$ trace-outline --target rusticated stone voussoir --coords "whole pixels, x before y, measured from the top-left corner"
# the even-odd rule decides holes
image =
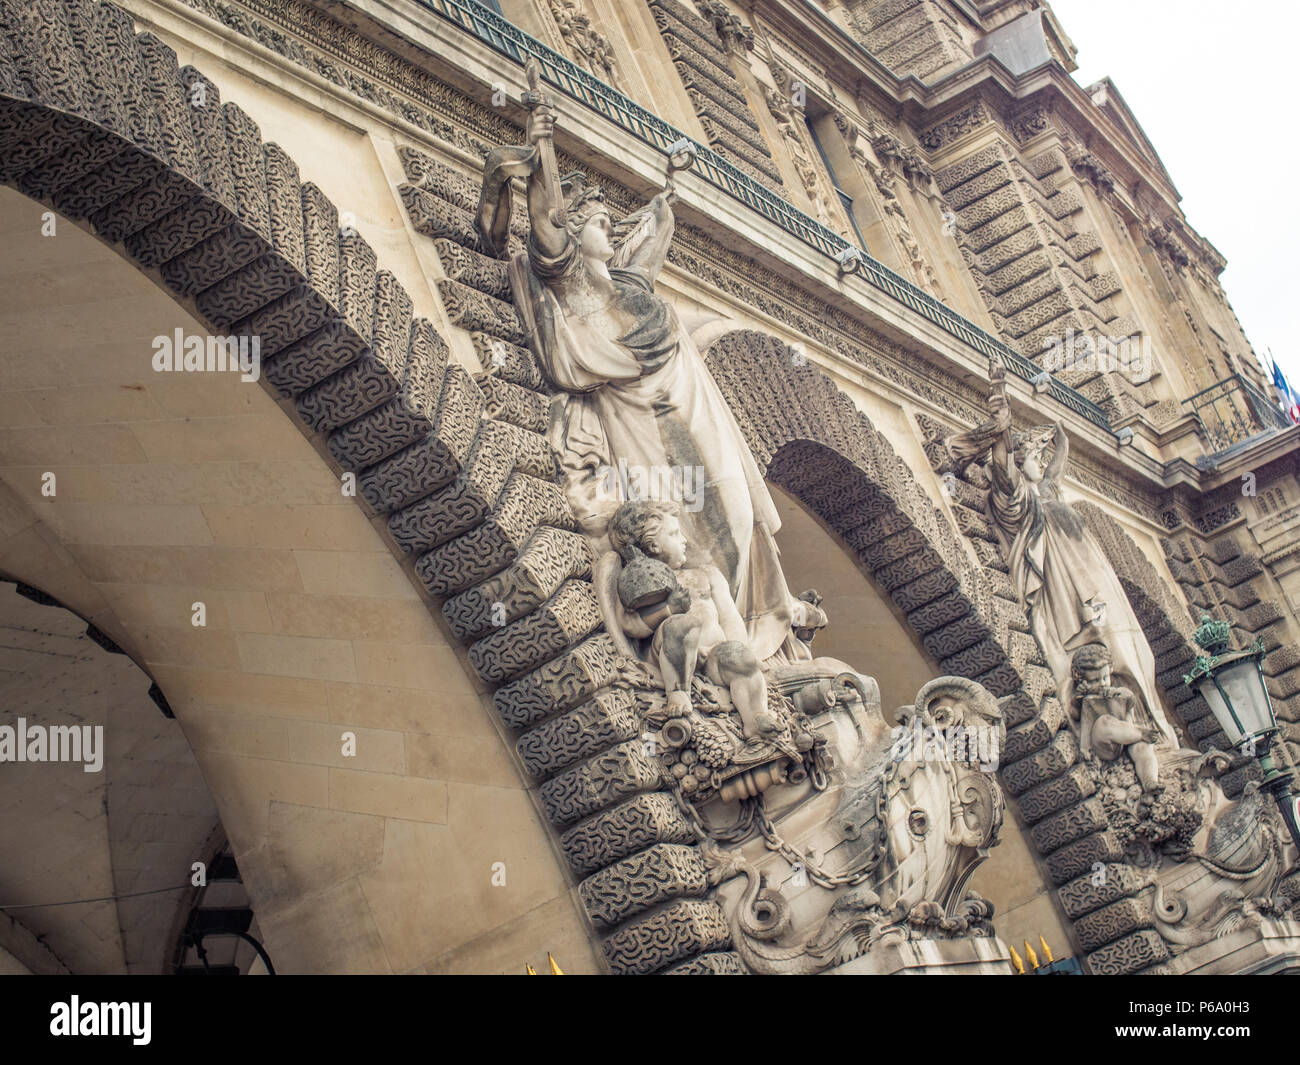
[[[661,843],[618,861],[583,880],[579,886],[579,893],[588,914],[599,927],[609,928],[652,907],[678,898],[702,895],[708,888],[706,869],[696,847]]]
[[[632,695],[627,690],[607,689],[574,709],[552,718],[523,734],[516,745],[526,770],[535,778],[544,778],[613,745],[635,739],[640,735],[641,727]]]
[[[730,945],[730,937],[722,911],[716,903],[703,900],[679,900],[648,916],[628,923],[603,941],[603,949],[610,968],[616,974],[640,975],[656,972],[693,955],[723,950]]]
[[[1086,763],[1076,763],[1061,774],[1021,794],[1018,799],[1020,811],[1025,820],[1032,824],[1095,793],[1098,786],[1097,773]]]
[[[1092,870],[1097,864],[1116,863],[1122,860],[1123,852],[1119,843],[1110,830],[1101,830],[1067,845],[1047,856],[1046,862],[1049,874],[1054,884],[1059,886],[1078,876],[1086,870]]]
[[[1146,875],[1131,865],[1119,863],[1101,863],[1094,866],[1085,874],[1059,887],[1057,894],[1068,916],[1074,921],[1101,907],[1130,895],[1139,890],[1146,882]]]
[[[1170,955],[1167,945],[1153,929],[1142,929],[1113,942],[1087,955],[1087,968],[1094,975],[1119,975],[1135,973],[1169,959]]]
[[[561,845],[575,875],[582,876],[656,843],[686,843],[695,841],[695,833],[675,799],[666,792],[646,792],[600,812],[565,831],[561,837]]]
[[[662,782],[657,762],[645,754],[639,742],[624,742],[540,785],[539,793],[549,819],[557,825],[568,825],[609,805],[641,791],[656,790]]]
[[[1110,943],[1134,932],[1152,927],[1153,919],[1149,902],[1141,897],[1127,897],[1089,913],[1075,922],[1074,930],[1084,951],[1091,953]]]
[[[1093,797],[1052,815],[1032,826],[1031,837],[1040,854],[1049,854],[1068,844],[1095,832],[1103,831],[1109,827],[1106,811],[1100,800]]]

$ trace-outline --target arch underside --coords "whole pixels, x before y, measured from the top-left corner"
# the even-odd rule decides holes
[[[554,624],[546,600],[588,565],[553,479],[554,464],[540,435],[483,415],[483,397],[430,321],[413,317],[411,298],[355,230],[340,230],[338,210],[275,144],[264,143],[253,120],[151,33],[136,34],[130,15],[108,4],[58,0],[34,5],[0,4],[0,180],[79,224],[132,263],[213,334],[260,336],[264,380],[326,460],[293,449],[312,485],[320,487],[310,462],[329,463],[337,505],[342,472],[356,474],[356,497],[385,531],[386,544],[363,523],[344,535],[396,555],[408,581],[441,599],[491,578],[514,588],[508,654],[482,649],[470,661],[490,683],[527,671],[566,647],[573,632]],[[524,790],[528,783],[503,751],[488,753],[478,731],[500,746],[499,732],[480,723],[481,701],[467,667],[449,655],[406,664],[437,628],[426,615],[422,627],[412,618],[395,662],[375,659],[376,680],[424,677],[450,694],[437,721],[357,731],[373,758],[350,778],[329,752],[288,756],[255,817],[239,776],[217,791],[218,804],[262,832],[242,833],[240,863],[250,894],[284,903],[267,947],[293,971],[404,971],[432,957],[438,965],[463,966],[530,937],[527,926],[508,924],[530,907],[537,935],[549,935],[575,971],[597,966],[551,842]],[[410,860],[434,861],[475,885],[491,851],[516,855],[514,900],[528,883],[540,890],[524,908],[475,901],[478,929],[447,920],[411,935],[394,923],[381,943],[365,904],[406,891]],[[230,745],[281,749],[296,716],[329,717],[335,738],[350,719],[284,674],[270,637],[244,666],[284,694],[285,704],[251,703],[266,716],[221,714],[252,689],[232,676],[232,694],[176,707],[186,731],[208,742],[218,721],[234,721],[242,732],[199,760],[240,768]],[[356,708],[362,719],[415,720],[423,693],[379,688]],[[493,594],[477,605],[463,600],[445,623],[469,646],[490,629]],[[254,587],[257,572],[236,574],[230,552],[193,550],[195,585],[211,559],[229,575],[208,587]],[[312,927],[313,912],[351,913],[358,934],[341,938]],[[104,630],[133,653],[148,642],[142,630],[109,615]],[[405,602],[358,625],[394,629],[410,616]],[[473,760],[481,787],[437,761],[460,756]],[[270,527],[244,533],[250,549],[290,534]],[[350,597],[363,577],[341,569],[336,595]],[[76,506],[59,509],[59,528],[76,532]],[[334,852],[303,850],[313,837],[337,840]],[[352,865],[370,862],[369,901]],[[159,656],[146,648],[140,663],[156,673]],[[440,720],[458,734],[422,736]],[[410,588],[370,594],[419,600]],[[290,751],[333,743],[289,739]],[[338,663],[323,660],[312,668],[340,674]],[[379,804],[369,780],[391,790]],[[349,782],[362,790],[347,799],[337,790]],[[384,588],[392,586],[387,572],[371,566]],[[272,591],[280,576],[263,571]],[[453,779],[435,785],[430,771]],[[56,534],[41,533],[59,551]]]

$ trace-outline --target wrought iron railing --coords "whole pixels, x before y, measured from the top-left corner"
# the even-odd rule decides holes
[[[1275,428],[1284,430],[1291,424],[1290,419],[1257,388],[1241,375],[1233,374],[1183,401],[1196,414],[1212,452],[1221,451],[1251,437]]]
[[[596,110],[645,143],[665,152],[675,143],[687,139],[696,153],[691,168],[710,184],[754,210],[801,241],[833,260],[851,246],[845,239],[807,215],[721,157],[544,44],[476,0],[420,0],[428,8],[466,30],[497,51],[522,64],[530,57],[537,59],[544,79],[571,97]],[[862,253],[855,272],[871,285],[931,321],[987,358],[997,358],[1008,371],[1028,381],[1040,377],[1042,368],[874,259]],[[1061,404],[1107,431],[1112,432],[1105,410],[1070,387],[1052,377],[1049,392]]]

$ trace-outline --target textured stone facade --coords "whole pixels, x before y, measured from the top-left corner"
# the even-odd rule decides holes
[[[1226,747],[1205,706],[1183,683],[1195,614],[1208,609],[1267,645],[1266,669],[1286,742],[1300,746],[1300,625],[1247,536],[1238,467],[1268,486],[1295,482],[1295,439],[1234,456],[1229,475],[1198,462],[1210,448],[1180,404],[1226,365],[1261,389],[1262,376],[1216,280],[1223,261],[1185,222],[1159,160],[1123,141],[1104,109],[1080,115],[1075,98],[1047,87],[1022,100],[944,82],[951,71],[979,62],[978,40],[993,29],[937,0],[849,3],[810,13],[806,36],[759,3],[741,13],[724,4],[651,0],[646,6],[673,66],[638,76],[672,79],[700,144],[736,169],[721,179],[683,178],[683,221],[668,261],[673,294],[704,309],[693,332],[763,474],[816,516],[889,599],[939,673],[974,679],[996,698],[1007,729],[999,778],[1026,827],[1034,868],[1092,973],[1140,972],[1171,962],[1141,876],[1126,857],[999,551],[977,476],[944,468],[944,441],[980,420],[979,374],[991,343],[1017,372],[1016,415],[1060,418],[1082,437],[1072,478],[1078,509],[1105,549],[1152,648],[1162,700],[1194,747]],[[456,46],[457,77],[387,48],[382,13],[361,5],[355,27],[333,21],[325,5],[190,0],[193,31],[261,49],[258,60],[355,103],[395,146],[382,177],[391,208],[373,243],[311,177],[328,164],[263,140],[255,107],[221,101],[221,68],[178,63],[179,8],[49,0],[0,4],[0,180],[112,244],[218,333],[260,336],[265,381],[339,476],[355,475],[358,498],[463,653],[463,665],[494,706],[609,972],[731,973],[745,970],[689,823],[645,745],[592,584],[594,558],[564,495],[549,434],[552,394],[512,300],[504,262],[485,254],[476,226],[481,160],[495,143],[519,143],[522,112],[500,107],[476,38],[434,9],[411,15],[415,29]],[[557,131],[561,160],[603,184],[615,213],[627,213],[662,176],[662,147],[569,93],[559,109],[601,130],[601,139]],[[1064,331],[1155,345],[1157,371],[1142,381],[1117,370],[1065,369],[1042,400],[1027,384]],[[545,4],[571,55],[600,81],[635,84],[602,58],[619,26]],[[834,79],[817,22],[838,21],[866,50],[840,58],[872,74],[849,88]],[[855,270],[829,253],[850,218],[892,274]],[[831,165],[803,184],[806,212],[829,203],[822,225],[790,205],[788,175]],[[1256,770],[1240,755],[1220,783],[1235,797]],[[924,102],[900,117],[902,78],[920,79]],[[1180,315],[1155,321],[1148,290],[1169,291]],[[528,226],[520,210],[508,225],[510,248],[521,250]],[[1141,463],[1115,442],[1120,427],[1135,431]],[[768,106],[771,94],[803,94],[791,112]]]

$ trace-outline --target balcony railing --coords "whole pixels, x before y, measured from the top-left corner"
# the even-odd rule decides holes
[[[645,143],[665,152],[683,138],[694,146],[695,156],[691,169],[710,184],[754,210],[802,242],[833,260],[851,244],[801,211],[718,155],[522,30],[476,0],[421,0],[428,8],[467,31],[498,52],[522,64],[530,57],[537,59],[543,78],[566,94],[602,114]],[[988,358],[997,358],[1008,371],[1030,382],[1042,374],[1042,368],[882,264],[863,253],[858,266],[858,276]],[[1052,377],[1049,394],[1077,414],[1109,432],[1114,432],[1102,408],[1075,390]]]
[[[1216,383],[1184,401],[1197,416],[1211,451],[1217,453],[1252,437],[1273,429],[1286,429],[1291,423],[1289,418],[1257,388],[1240,375],[1235,374]]]

